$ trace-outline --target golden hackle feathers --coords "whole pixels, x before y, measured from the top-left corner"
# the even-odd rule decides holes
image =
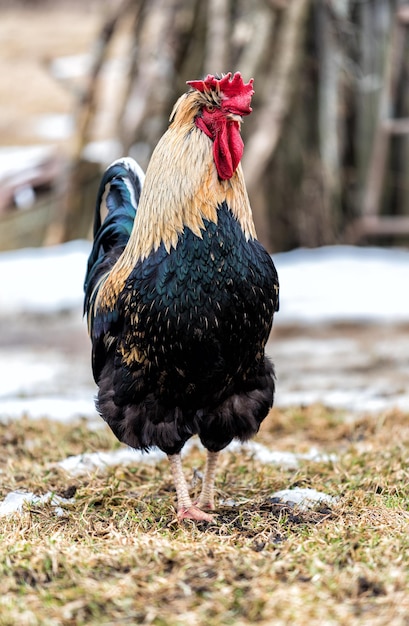
[[[168,252],[177,245],[179,236],[187,227],[200,238],[206,220],[217,223],[217,208],[225,201],[240,224],[247,239],[254,238],[256,234],[243,174],[240,164],[230,180],[219,180],[213,158],[212,141],[193,123],[207,96],[195,90],[182,95],[176,103],[172,112],[170,126],[158,143],[153,153],[148,167],[132,232],[127,247],[99,290],[98,300],[108,307],[113,306],[136,262],[146,258],[163,244]]]

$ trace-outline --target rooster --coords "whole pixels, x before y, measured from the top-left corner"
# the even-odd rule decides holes
[[[272,259],[257,240],[240,161],[243,153],[243,143],[240,133],[242,117],[250,114],[254,80],[245,84],[239,72],[187,82],[189,90],[177,100],[171,115],[169,127],[154,150],[145,175],[132,158],[118,159],[106,170],[99,189],[94,226],[94,244],[89,258],[85,286],[85,308],[92,345],[93,375],[98,386],[97,409],[119,440],[135,449],[147,450],[156,446],[168,455],[177,497],[177,515],[179,519],[212,521],[216,464],[218,453],[236,438],[243,442],[255,435],[273,404],[275,385],[274,367],[265,355],[265,346],[271,330],[274,312],[278,310],[278,278]],[[192,502],[181,464],[181,448],[196,434],[208,452],[201,492],[197,502]]]

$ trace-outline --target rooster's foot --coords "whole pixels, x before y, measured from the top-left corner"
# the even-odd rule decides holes
[[[215,505],[213,500],[202,500],[199,498],[198,500],[194,502],[194,506],[202,510],[204,509],[207,510],[211,511],[215,510]]]
[[[211,515],[203,511],[193,504],[191,507],[179,509],[177,515],[179,521],[185,519],[189,519],[197,521],[201,521],[210,522],[214,521],[214,517]]]

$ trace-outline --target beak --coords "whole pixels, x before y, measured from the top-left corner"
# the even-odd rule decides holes
[[[236,114],[230,113],[229,112],[226,116],[226,118],[230,121],[234,121],[240,123],[244,120],[243,119],[242,116]]]

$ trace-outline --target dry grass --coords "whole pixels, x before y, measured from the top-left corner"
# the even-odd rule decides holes
[[[216,482],[220,501],[233,497],[238,505],[219,507],[217,522],[211,525],[175,522],[173,489],[166,462],[150,465],[116,467],[84,477],[67,476],[55,463],[71,454],[118,447],[107,429],[89,430],[85,421],[71,426],[45,421],[32,422],[25,419],[0,427],[2,498],[12,489],[28,489],[40,494],[50,491],[72,499],[59,517],[51,505],[30,505],[23,514],[1,519],[0,621],[2,625],[117,624],[191,625],[248,624],[408,624],[409,534],[407,449],[409,442],[409,416],[397,412],[354,420],[318,406],[273,412],[258,440],[272,447],[301,452],[312,446],[337,455],[337,461],[301,464],[296,472],[263,465],[246,454],[224,453]],[[294,485],[313,487],[340,498],[338,506],[305,512],[269,500],[273,491]],[[185,459],[186,472],[192,479],[192,492],[198,489],[195,469],[203,469],[203,452],[194,449]]]

